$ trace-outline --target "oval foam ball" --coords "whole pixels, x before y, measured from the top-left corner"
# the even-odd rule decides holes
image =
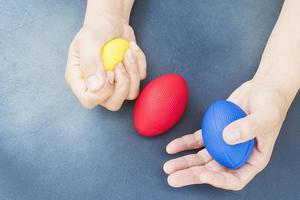
[[[116,65],[117,64],[123,61],[125,52],[129,47],[129,43],[127,40],[120,38],[116,38],[109,41],[102,47],[101,54],[102,61],[104,66],[105,70],[109,71],[114,69]]]
[[[223,129],[232,122],[241,118],[246,117],[246,114],[240,107],[233,103],[225,100],[219,100],[212,104],[208,109],[204,117],[202,124],[202,135],[204,144],[210,155],[219,163],[226,167],[231,169],[235,169],[240,167],[244,165],[249,158],[253,150],[254,146],[254,139],[250,140],[246,142],[234,145],[230,145],[226,143],[223,139]]]
[[[166,74],[168,75],[163,75],[151,81],[143,90],[139,96],[136,102],[134,109],[134,125],[138,133],[144,136],[156,136],[161,134],[165,132],[174,126],[179,120],[183,114],[185,110],[187,104],[188,96],[188,91],[186,81],[180,75],[176,74]]]

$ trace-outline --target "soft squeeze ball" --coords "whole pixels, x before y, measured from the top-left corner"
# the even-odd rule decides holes
[[[240,167],[244,165],[249,158],[253,150],[254,146],[254,139],[250,140],[246,142],[234,145],[230,145],[224,142],[222,134],[225,127],[234,121],[247,116],[246,114],[240,107],[233,103],[225,100],[219,100],[212,104],[208,109],[204,117],[202,124],[202,131],[203,141],[205,146],[209,153],[217,162],[226,167],[231,169],[235,169]]]
[[[188,96],[188,91],[186,82],[180,75],[176,74],[169,74],[167,75],[163,75],[151,81],[143,90],[139,96],[136,102],[134,109],[134,125],[138,133],[144,136],[150,137],[159,135],[165,132],[174,126],[179,120],[183,114],[185,110],[187,104]]]
[[[116,65],[117,64],[123,61],[125,52],[129,47],[129,43],[127,40],[120,38],[116,38],[109,41],[102,47],[101,54],[102,61],[104,66],[105,70],[109,71],[114,70],[114,69]]]

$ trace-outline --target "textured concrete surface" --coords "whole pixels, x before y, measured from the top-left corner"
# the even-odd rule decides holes
[[[148,200],[185,199],[189,200],[208,199],[300,199],[300,157],[300,122],[300,96],[295,99],[276,145],[270,164],[244,190],[237,192],[219,190],[206,185],[188,187],[180,189],[171,189],[166,182],[166,177],[162,170],[163,163],[172,157],[165,153],[165,145],[172,139],[200,128],[200,121],[208,105],[216,99],[225,98],[237,87],[253,75],[257,67],[263,49],[281,8],[282,0],[242,0],[238,1],[196,0],[183,1],[179,0],[137,0],[132,16],[131,24],[135,27],[138,40],[147,54],[149,75],[144,84],[159,74],[174,72],[182,74],[188,81],[190,93],[189,105],[183,120],[167,134],[153,139],[142,138],[135,133],[131,119],[133,103],[126,103],[120,112],[115,113],[109,112],[99,107],[91,111],[83,109],[64,82],[64,71],[68,46],[74,35],[82,24],[86,0],[0,0],[0,182],[0,200],[33,200],[37,199],[50,200],[138,199]]]

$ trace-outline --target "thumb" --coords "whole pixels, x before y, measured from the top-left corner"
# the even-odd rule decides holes
[[[86,84],[88,90],[94,92],[99,90],[105,85],[106,79],[106,73],[102,64],[100,53],[100,51],[101,45],[100,45],[96,42],[90,38],[85,38],[85,40],[80,42],[80,65]]]
[[[86,81],[86,86],[89,91],[95,92],[99,90],[105,85],[106,77],[106,73],[100,68],[102,67],[98,67],[88,73],[84,73],[84,74]]]
[[[223,131],[223,138],[225,142],[231,145],[232,145],[245,142],[254,138],[258,135],[263,133],[270,127],[270,123],[272,123],[274,118],[269,115],[269,114],[270,113],[265,110],[260,110],[241,119],[235,121],[228,125]]]

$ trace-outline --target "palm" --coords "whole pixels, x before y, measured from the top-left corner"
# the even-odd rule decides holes
[[[192,154],[171,160],[165,163],[164,169],[167,174],[170,174],[168,180],[169,184],[174,187],[180,187],[193,184],[201,184],[206,183],[220,188],[232,190],[240,190],[258,173],[267,165],[271,156],[273,148],[275,142],[282,123],[280,120],[275,120],[273,124],[271,124],[264,134],[261,134],[256,137],[256,144],[253,152],[250,158],[244,166],[236,170],[231,170],[224,167],[214,160],[209,154],[205,148],[201,150],[196,154]],[[255,82],[249,81],[234,91],[228,100],[232,101],[239,105],[249,114],[250,114],[263,107],[269,106],[271,110],[273,104],[269,102],[278,103],[282,99],[275,98],[277,92],[268,87],[257,86]],[[187,150],[202,148],[203,146],[201,131],[201,129],[193,134],[186,135],[171,142],[167,147],[167,152],[171,154]]]

